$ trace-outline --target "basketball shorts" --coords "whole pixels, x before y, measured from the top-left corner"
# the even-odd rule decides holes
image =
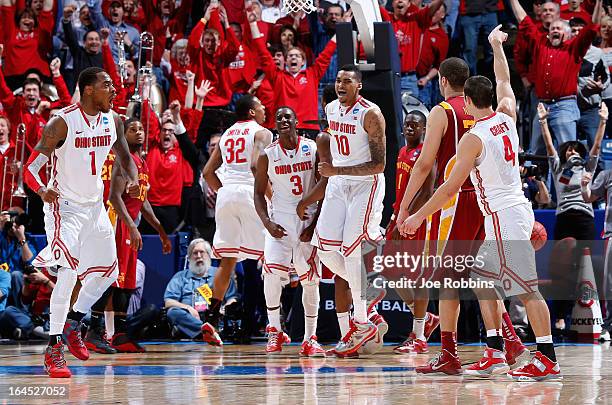
[[[115,239],[117,251],[119,273],[116,281],[113,286],[124,289],[136,289],[136,269],[138,257],[138,251],[131,248],[130,232],[128,227],[122,220],[116,220]]]
[[[471,275],[472,279],[479,279],[493,282],[500,293],[504,297],[513,296],[538,291],[538,283],[535,256],[535,252],[530,240],[534,222],[534,215],[530,204],[520,204],[496,212],[491,215],[485,217],[486,238],[478,253],[483,265],[472,268]]]
[[[289,281],[289,272],[293,264],[293,266],[300,277],[300,281],[306,280],[310,281],[320,279],[320,273],[316,247],[308,242],[300,242],[300,233],[311,223],[311,220],[303,221],[294,213],[272,212],[271,220],[283,227],[286,231],[287,235],[279,239],[273,237],[266,231],[265,237],[264,260],[263,268],[265,272],[279,274],[284,283]]]
[[[392,239],[391,231],[386,236],[386,240],[391,242],[386,242],[383,251],[384,256],[395,256],[398,252],[404,254],[406,253],[413,256],[420,256],[424,253],[427,253],[426,246],[427,229],[430,222],[427,219],[417,230],[414,235],[402,236],[401,234],[397,240]],[[393,268],[386,267],[381,273],[384,277],[390,280],[399,280],[403,278],[411,280],[417,280],[421,275],[421,265],[414,268],[399,267]],[[397,225],[394,218],[390,224],[389,229],[391,230]]]
[[[52,204],[45,203],[43,208],[46,234],[48,244],[33,261],[34,267],[45,267],[60,266],[76,270],[81,281],[89,275],[116,278],[118,273],[117,258],[114,232],[102,202],[91,205],[81,205],[61,198]]]
[[[263,257],[264,239],[265,229],[254,207],[254,189],[252,185],[233,184],[222,187],[218,192],[215,213],[216,228],[213,241],[213,254],[215,258],[231,257],[236,258],[240,261],[248,258],[258,260]]]
[[[355,254],[359,255],[361,249],[357,249],[363,240],[372,241],[378,241],[382,239],[380,228],[380,222],[382,218],[383,202],[385,190],[384,176],[379,174],[374,176],[364,176],[362,180],[347,179],[336,176],[330,178],[326,190],[324,199],[312,242],[317,248],[326,251],[339,251],[346,257]]]

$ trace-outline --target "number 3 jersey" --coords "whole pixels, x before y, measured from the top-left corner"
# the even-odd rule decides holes
[[[273,193],[271,203],[272,212],[286,213],[296,215],[296,207],[300,201],[314,186],[316,182],[315,176],[316,162],[316,142],[300,136],[295,150],[287,150],[282,147],[278,140],[267,146],[264,150],[268,158],[268,175],[272,188]],[[315,203],[307,210],[311,213],[316,207]]]
[[[113,112],[105,113],[101,112],[90,122],[78,102],[61,110],[56,114],[65,121],[67,126],[67,136],[63,144],[54,151],[51,158],[52,170],[49,185],[57,189],[61,198],[81,204],[89,205],[101,201],[103,192],[103,182],[101,178],[102,167],[117,137]]]
[[[327,105],[325,110],[329,126],[330,140],[330,148],[334,167],[352,166],[372,161],[370,150],[368,134],[364,128],[364,119],[367,112],[371,109],[378,106],[360,96],[358,96],[357,100],[352,106],[348,107],[342,106],[337,99]],[[365,176],[343,176],[338,177],[352,179],[363,180]]]
[[[224,132],[219,142],[219,145],[225,170],[223,176],[223,182],[224,186],[230,184],[237,184],[254,185],[254,176],[251,167],[253,158],[258,158],[253,156],[254,146],[254,140],[256,132],[266,129],[252,120],[246,121],[238,121]]]
[[[518,156],[519,144],[519,139],[514,121],[510,116],[500,112],[496,112],[491,115],[476,122],[469,132],[477,136],[482,141],[482,152],[476,161],[476,165],[470,173],[471,181],[475,185],[477,198],[481,211],[485,216],[516,205],[528,203],[523,191],[520,176]]]

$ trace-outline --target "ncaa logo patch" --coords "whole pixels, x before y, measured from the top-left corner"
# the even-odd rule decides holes
[[[301,146],[301,152],[302,156],[310,156],[311,154],[310,146],[305,144]]]
[[[102,122],[104,125],[108,125],[109,123],[109,121],[107,117],[106,116],[102,118]]]
[[[357,114],[359,111],[358,107],[357,109],[356,107],[352,112],[352,114]]]

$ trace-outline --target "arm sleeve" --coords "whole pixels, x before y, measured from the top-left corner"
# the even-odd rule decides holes
[[[12,106],[16,99],[13,93],[6,83],[2,69],[0,69],[0,101],[5,107],[5,109],[10,106]]]
[[[332,57],[336,49],[336,43],[330,40],[324,49],[315,61],[315,63],[310,67],[314,72],[317,79],[318,80],[324,75],[328,68]]]
[[[172,278],[168,284],[165,291],[164,296],[164,300],[169,299],[173,299],[180,302],[182,286],[181,283],[182,276],[182,272],[177,272]]]
[[[175,135],[184,158],[188,161],[192,169],[196,171],[201,162],[199,160],[199,154],[198,150],[193,143],[189,137],[187,131],[181,134]]]
[[[89,0],[87,4],[88,4],[90,15],[94,29],[98,30],[104,27],[108,27],[109,23],[103,15],[101,6],[102,0]]]
[[[7,7],[3,5],[0,9],[0,13],[2,24],[2,30],[0,30],[2,33],[2,40],[5,45],[10,42],[10,41],[14,36],[16,28],[15,25],[15,7],[13,6]]]
[[[549,156],[548,158],[549,164],[551,171],[555,174],[559,173],[560,169],[560,161],[557,153],[556,152],[554,156]]]
[[[72,104],[72,97],[62,76],[57,77],[53,77],[53,82],[56,88],[59,98],[59,100],[51,104],[51,109],[58,108],[62,108]]]
[[[527,42],[529,47],[534,47],[538,39],[541,34],[538,31],[537,27],[529,16],[527,16],[519,23],[519,35],[523,36]]]
[[[571,45],[571,51],[574,57],[576,62],[581,63],[582,59],[586,54],[591,45],[598,34],[599,30],[599,25],[590,24],[582,29],[575,39],[573,41]]]
[[[222,58],[225,66],[229,65],[230,63],[234,61],[239,51],[240,44],[232,28],[226,31],[226,37],[224,48],[222,52]]]
[[[269,81],[273,84],[276,80],[279,73],[278,69],[275,64],[273,59],[266,47],[265,41],[263,37],[254,40],[254,49],[256,54],[259,61],[259,65],[262,69]]]
[[[70,51],[74,58],[79,54],[80,48],[71,22],[62,21],[64,33],[65,42],[70,50]]]

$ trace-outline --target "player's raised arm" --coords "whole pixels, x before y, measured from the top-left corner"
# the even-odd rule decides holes
[[[510,83],[510,73],[508,63],[503,48],[503,43],[507,40],[508,35],[501,31],[501,25],[499,25],[489,34],[488,39],[492,47],[494,58],[494,70],[496,81],[496,90],[498,106],[496,110],[511,116],[516,123],[516,99]]]
[[[400,225],[409,216],[409,209],[418,191],[419,191],[434,168],[436,162],[436,158],[444,134],[446,130],[447,120],[446,114],[444,110],[441,106],[435,106],[431,111],[427,119],[426,134],[421,152],[411,172],[409,180],[403,197],[400,206],[397,221]]]
[[[32,152],[26,164],[24,172],[24,181],[28,187],[37,193],[45,202],[50,203],[55,201],[59,196],[58,192],[52,188],[47,189],[40,177],[39,172],[48,162],[54,150],[62,143],[66,140],[68,128],[66,122],[61,117],[54,117],[44,127],[41,138]]]
[[[257,160],[257,169],[255,173],[254,200],[255,209],[262,222],[272,237],[276,238],[280,238],[286,235],[285,229],[281,226],[273,222],[270,218],[268,211],[266,199],[266,192],[269,186],[268,165],[268,157],[266,153],[262,153]]]
[[[140,192],[140,188],[138,178],[138,171],[130,155],[129,149],[124,132],[124,124],[119,114],[113,113],[117,135],[117,139],[113,147],[113,151],[114,151],[126,177],[126,190],[130,196],[135,198],[139,196]]]
[[[112,171],[109,195],[109,200],[119,219],[127,225],[130,233],[130,248],[134,250],[140,250],[142,247],[142,238],[138,230],[136,225],[130,216],[128,212],[122,197],[123,192],[126,190],[126,180],[123,176],[122,170],[117,167],[114,167]],[[114,165],[120,165],[115,159]]]
[[[378,108],[372,108],[365,114],[363,126],[368,135],[369,148],[371,156],[371,161],[351,166],[346,166],[334,167],[331,162],[321,162],[318,166],[321,176],[329,177],[335,175],[349,175],[364,176],[378,174],[384,172],[386,160],[386,150],[385,119],[381,112]]]
[[[436,191],[430,200],[422,206],[419,210],[400,225],[400,232],[404,235],[414,234],[428,216],[441,209],[445,203],[459,192],[461,185],[465,182],[475,165],[475,161],[482,151],[482,143],[477,136],[467,133],[459,142],[457,153],[457,159],[449,177]]]

